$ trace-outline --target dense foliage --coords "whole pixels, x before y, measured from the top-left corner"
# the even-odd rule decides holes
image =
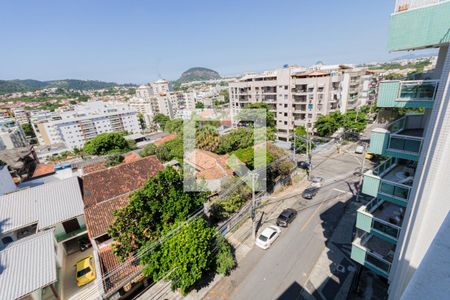
[[[157,147],[155,144],[148,144],[144,146],[144,147],[139,153],[141,157],[144,157],[148,156],[157,154],[156,153]]]
[[[203,109],[205,106],[203,102],[196,102],[195,104],[195,108],[198,109]]]
[[[118,154],[113,154],[107,158],[106,165],[109,167],[111,167],[119,164],[123,162],[124,161],[124,157],[122,155]]]
[[[347,131],[359,132],[363,131],[367,124],[367,115],[362,110],[358,112],[354,110],[350,110],[344,114],[342,114],[338,111],[325,115],[319,117],[315,124],[315,128],[318,135],[322,137],[326,136],[330,136],[334,133],[340,128],[343,128]]]
[[[83,151],[89,154],[94,155],[101,155],[117,153],[122,153],[131,150],[128,142],[124,138],[122,133],[118,133],[112,132],[114,133],[103,133],[88,141],[84,146]]]
[[[31,125],[32,124],[26,123],[21,126],[23,130],[25,135],[28,137],[35,138],[36,136],[34,131]]]
[[[163,114],[159,113],[153,117],[153,121],[158,124],[160,128],[164,129],[166,125],[166,124],[170,119],[169,117]]]
[[[221,138],[216,129],[212,126],[207,126],[199,128],[196,132],[196,147],[203,150],[214,152],[216,152],[221,142]]]
[[[252,128],[248,128],[242,127],[244,128],[240,128],[234,129],[227,134],[223,136],[220,144],[217,150],[218,153],[223,154],[238,150],[238,149],[251,147],[254,143],[253,130]]]

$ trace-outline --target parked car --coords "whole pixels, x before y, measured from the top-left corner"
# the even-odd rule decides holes
[[[309,169],[310,165],[308,162],[304,161],[299,161],[298,163],[298,167],[305,170],[308,169]]]
[[[93,261],[93,256],[89,256],[84,258],[77,262],[75,266],[76,268],[76,282],[78,287],[80,287],[89,283],[94,280],[95,280],[96,276],[95,267]]]
[[[374,156],[374,154],[370,152],[366,152],[365,157],[365,159],[371,160]]]
[[[273,225],[271,225],[263,230],[263,231],[258,237],[255,242],[256,246],[257,246],[263,249],[268,249],[278,237],[279,236],[281,232],[281,228],[277,226]]]
[[[311,186],[318,187],[318,188],[322,187],[322,184],[324,180],[322,177],[314,176],[313,175],[310,179],[311,183],[312,182]]]
[[[276,223],[279,226],[283,227],[287,227],[289,223],[291,223],[295,218],[297,214],[297,211],[291,208],[286,208],[288,209],[284,209],[278,217]]]
[[[313,186],[308,186],[310,187],[306,188],[302,194],[302,197],[306,199],[312,199],[317,193],[319,189],[319,187]]]
[[[363,154],[364,150],[364,146],[360,145],[358,145],[355,150],[355,153],[358,154]]]

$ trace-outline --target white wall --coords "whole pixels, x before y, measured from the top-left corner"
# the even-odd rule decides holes
[[[13,180],[10,174],[7,166],[2,166],[0,170],[0,195],[3,195],[17,190],[17,188],[13,181]]]

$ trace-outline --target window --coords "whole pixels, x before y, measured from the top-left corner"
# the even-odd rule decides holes
[[[288,106],[288,104],[284,104],[284,107],[287,108]]]

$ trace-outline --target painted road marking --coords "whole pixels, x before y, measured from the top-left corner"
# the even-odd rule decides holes
[[[353,195],[353,193],[349,191],[342,190],[340,189],[334,188],[332,189],[341,193],[349,194]]]

